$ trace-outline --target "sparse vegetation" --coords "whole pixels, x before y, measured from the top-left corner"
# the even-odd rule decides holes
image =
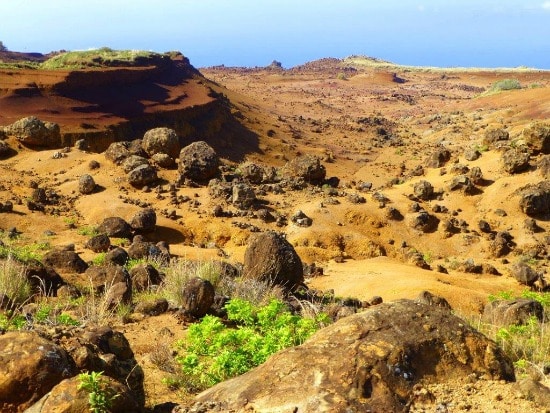
[[[530,317],[528,321],[522,325],[495,326],[491,325],[481,325],[480,329],[496,341],[513,361],[516,368],[516,372],[520,375],[525,375],[532,371],[543,372],[550,366],[550,328],[548,321],[550,318],[550,292],[542,293],[526,290],[521,295],[522,298],[526,298],[538,301],[543,305],[544,311],[544,318],[541,323],[535,316]],[[502,291],[497,294],[489,296],[490,301],[501,299],[510,300],[516,297],[511,291]]]
[[[505,79],[496,82],[490,87],[487,93],[495,93],[503,91],[521,89],[521,85],[519,81],[516,79]]]
[[[57,69],[80,69],[111,66],[130,66],[134,64],[140,59],[147,59],[160,55],[156,53],[152,52],[136,50],[114,50],[104,46],[103,48],[84,51],[72,51],[59,54],[49,59],[41,64],[39,68],[48,70]]]
[[[82,373],[78,375],[79,384],[78,387],[79,390],[85,390],[89,395],[89,404],[90,412],[95,413],[108,413],[114,401],[119,395],[113,392],[113,389],[109,388],[105,382],[103,376],[103,372],[95,372],[93,371],[88,373]]]
[[[239,375],[264,362],[272,354],[284,348],[301,344],[315,331],[329,322],[328,316],[321,314],[314,318],[304,318],[290,313],[283,302],[274,299],[266,306],[256,306],[248,301],[233,298],[226,306],[229,320],[237,324],[236,328],[226,327],[219,318],[212,316],[205,316],[201,322],[190,326],[187,339],[179,342],[177,346],[180,352],[177,361],[181,365],[182,377],[180,383],[191,391],[201,390],[234,376]],[[171,385],[176,384],[172,380]]]
[[[28,301],[32,294],[31,287],[25,275],[25,267],[11,255],[9,255],[0,261],[0,293],[4,294],[17,305],[21,305]]]

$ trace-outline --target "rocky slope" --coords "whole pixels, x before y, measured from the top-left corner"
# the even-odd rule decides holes
[[[27,273],[61,297],[74,289],[84,291],[92,279],[99,290],[109,281],[111,302],[122,302],[140,315],[111,331],[84,327],[63,331],[35,329],[52,342],[52,351],[64,364],[49,366],[48,350],[35,363],[52,368],[67,380],[35,408],[46,413],[53,401],[67,398],[82,401],[82,394],[75,395],[74,372],[92,368],[111,372],[119,386],[127,367],[136,374],[132,397],[118,411],[132,411],[132,400],[160,412],[184,401],[159,383],[164,373],[150,361],[161,343],[168,346],[186,333],[162,301],[152,310],[139,310],[140,297],[133,289],[162,284],[162,277],[149,269],[130,274],[122,265],[130,258],[154,256],[162,260],[188,258],[244,263],[243,276],[259,277],[275,268],[293,275],[282,286],[305,284],[343,298],[355,297],[340,313],[341,317],[373,307],[332,326],[330,331],[354,329],[368,318],[373,325],[358,334],[414,335],[390,316],[393,307],[419,307],[409,315],[419,325],[414,332],[428,336],[430,346],[439,341],[430,335],[459,333],[469,351],[442,351],[454,340],[445,336],[435,349],[415,339],[405,350],[392,345],[385,336],[370,342],[357,338],[341,356],[362,365],[346,370],[341,383],[324,386],[327,406],[424,411],[488,411],[495,406],[502,411],[544,411],[544,397],[535,403],[505,380],[510,380],[509,361],[481,337],[442,310],[415,303],[379,304],[380,300],[413,299],[426,289],[444,298],[457,313],[479,319],[490,293],[548,287],[549,226],[548,161],[549,74],[533,71],[435,70],[404,68],[377,61],[327,59],[287,71],[275,66],[265,69],[208,68],[199,75],[179,54],[148,66],[79,71],[3,71],[0,98],[1,152],[0,223],[5,243],[45,245],[42,265]],[[235,404],[225,407],[207,393],[199,398],[202,409],[242,411],[244,401],[259,411],[293,409],[300,404],[269,406],[259,388],[242,395],[232,392]],[[0,388],[0,401],[13,412],[34,404],[47,390],[33,387],[25,400],[4,400],[11,387]],[[284,352],[252,374],[273,379],[290,364]],[[257,232],[280,231],[287,240],[273,246],[266,242],[247,251]],[[309,344],[288,354],[314,353],[329,356],[322,330]],[[484,95],[495,81],[517,77],[525,88]],[[414,380],[387,375],[366,349],[406,373],[415,371]],[[323,386],[327,377],[310,368],[312,391]],[[339,386],[350,387],[356,392],[343,399],[328,393]],[[377,317],[391,317],[394,332],[373,324]],[[20,340],[44,347],[38,336],[24,335]],[[424,361],[405,366],[408,351]],[[264,261],[274,250],[288,259]],[[105,252],[108,268],[92,261]],[[87,228],[100,228],[99,238],[89,236]],[[461,377],[450,377],[451,366],[461,371]],[[189,309],[170,309],[186,317]],[[12,332],[1,337],[13,344]],[[250,275],[262,264],[261,275]],[[24,115],[37,117],[17,123]],[[317,356],[307,356],[309,367]],[[279,272],[268,277],[279,281]],[[473,401],[464,404],[464,393]],[[17,376],[10,383],[25,381]]]

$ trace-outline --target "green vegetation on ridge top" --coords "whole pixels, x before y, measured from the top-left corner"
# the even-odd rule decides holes
[[[42,63],[40,66],[41,69],[77,69],[99,67],[124,66],[133,65],[140,61],[160,56],[160,54],[153,52],[137,50],[115,50],[105,47],[104,48],[84,51],[75,51],[62,53],[55,56]]]
[[[150,59],[162,57],[164,55],[155,52],[139,50],[116,50],[106,47],[83,51],[71,51],[59,53],[43,62],[25,61],[26,60],[4,62],[0,61],[0,68],[17,69],[36,69],[41,70],[72,69],[74,70],[92,68],[126,66],[136,66],[145,65]]]

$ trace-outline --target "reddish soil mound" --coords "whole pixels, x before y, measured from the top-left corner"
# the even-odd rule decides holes
[[[8,125],[23,117],[33,115],[45,121],[59,123],[65,146],[72,145],[77,139],[86,138],[91,148],[97,151],[103,150],[113,141],[140,138],[146,130],[160,126],[173,127],[182,138],[200,136],[207,140],[223,129],[231,131],[226,125],[232,121],[227,106],[208,85],[208,81],[180,54],[164,55],[139,67],[113,67],[96,69],[76,70],[0,69],[0,125]]]

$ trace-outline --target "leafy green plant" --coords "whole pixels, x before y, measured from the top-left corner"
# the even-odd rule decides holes
[[[78,321],[68,314],[64,313],[60,313],[57,308],[55,308],[48,304],[43,304],[45,305],[40,305],[34,315],[34,322],[41,324],[64,325],[68,326],[72,325],[77,326],[81,324]]]
[[[103,377],[103,372],[93,372],[83,373],[78,375],[79,384],[78,389],[87,391],[89,395],[89,400],[90,412],[95,413],[107,413],[112,406],[113,402],[119,395],[113,392],[113,390],[107,387]]]
[[[84,236],[87,236],[92,237],[100,234],[99,233],[99,232],[95,226],[83,226],[77,229],[77,234]]]
[[[13,243],[5,243],[2,245],[0,245],[0,259],[9,257],[13,257],[17,261],[24,263],[34,260],[40,261],[42,259],[43,251],[48,251],[51,247],[48,242],[33,242],[33,243],[22,245],[17,245]]]
[[[23,315],[19,314],[15,314],[11,312],[7,312],[5,313],[0,313],[0,330],[8,331],[9,330],[20,330],[24,328],[27,324],[27,320]]]
[[[520,375],[526,374],[531,370],[543,371],[546,366],[550,365],[550,326],[547,321],[549,319],[550,299],[550,293],[546,292],[543,293],[526,290],[521,293],[521,297],[535,300],[540,302],[543,306],[544,314],[542,323],[536,316],[530,317],[525,324],[517,325],[513,325],[499,326],[482,324],[479,329],[497,342],[514,363],[516,370]],[[500,299],[510,300],[517,296],[510,291],[504,291],[493,295],[489,296],[489,301]]]
[[[176,360],[181,366],[185,386],[192,391],[204,389],[224,380],[241,374],[266,361],[269,356],[282,349],[301,344],[314,332],[329,322],[329,317],[322,313],[313,318],[306,318],[291,314],[282,301],[273,300],[267,305],[260,307],[242,299],[232,299],[226,306],[229,320],[237,324],[236,328],[227,327],[219,318],[212,316],[205,316],[201,322],[191,326],[186,339],[177,343],[180,353]]]
[[[92,260],[92,264],[96,266],[100,266],[104,264],[106,260],[106,253],[102,252],[101,253],[97,253],[95,257]]]

